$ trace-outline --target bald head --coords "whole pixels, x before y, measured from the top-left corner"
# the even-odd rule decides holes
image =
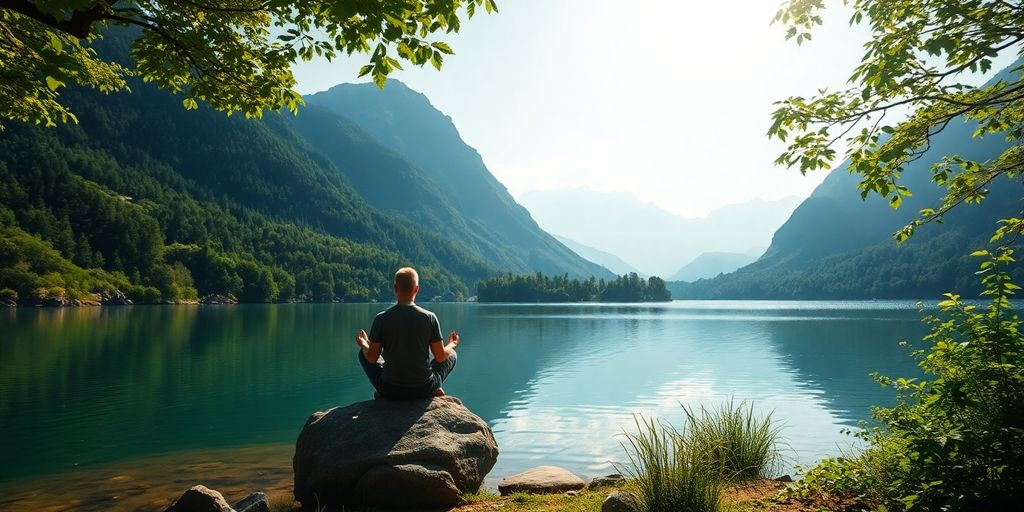
[[[418,290],[419,279],[417,271],[411,267],[405,267],[398,270],[395,275],[394,288],[396,293],[401,298],[406,297],[410,295],[414,296]]]

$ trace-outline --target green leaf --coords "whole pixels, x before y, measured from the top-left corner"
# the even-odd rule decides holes
[[[61,81],[51,76],[46,76],[45,79],[48,88],[52,91],[56,91],[60,87],[65,86],[64,82]]]

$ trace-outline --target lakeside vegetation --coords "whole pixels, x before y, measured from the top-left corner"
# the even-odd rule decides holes
[[[667,288],[664,280],[656,276],[652,276],[645,280],[635,272],[620,276],[613,280],[598,279],[594,277],[585,280],[571,279],[566,275],[550,277],[539,273],[532,275],[516,275],[510,274],[481,281],[477,285],[477,301],[482,302],[536,303],[601,302],[666,302],[672,300],[671,294]]]
[[[684,424],[677,428],[657,420],[637,417],[637,433],[627,433],[625,447],[629,461],[624,468],[627,489],[638,499],[642,509],[649,512],[716,512],[723,509],[723,494],[729,485],[773,476],[781,457],[779,446],[779,430],[770,417],[759,417],[754,414],[752,405],[743,403],[736,404],[730,400],[717,408],[696,410],[683,407]]]

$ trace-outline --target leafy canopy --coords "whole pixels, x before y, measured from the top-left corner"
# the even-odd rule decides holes
[[[74,114],[59,101],[59,88],[74,83],[109,92],[127,89],[125,78],[132,73],[169,91],[183,94],[184,107],[195,109],[201,100],[228,114],[239,112],[258,118],[265,109],[295,111],[303,100],[293,89],[292,63],[321,56],[329,60],[341,54],[369,54],[369,63],[362,67],[359,76],[370,75],[381,88],[391,71],[401,68],[402,60],[418,65],[429,63],[440,70],[445,55],[454,53],[449,45],[431,36],[459,31],[462,17],[471,18],[480,7],[490,13],[496,11],[494,0],[349,0],[345,1],[231,0],[137,0],[133,2],[114,2],[103,0],[0,0],[0,120],[15,120],[50,125],[75,120]],[[130,47],[134,70],[102,58],[90,47],[110,25],[138,27],[141,31]]]
[[[1018,65],[984,86],[976,87],[963,83],[971,74],[989,72],[994,58],[1005,52],[1024,52],[1024,2],[1008,0],[843,0],[852,10],[851,25],[867,25],[872,35],[864,45],[865,54],[850,76],[848,89],[836,91],[822,90],[812,97],[793,96],[777,103],[768,134],[789,144],[775,163],[798,168],[802,173],[830,167],[836,160],[839,146],[844,146],[850,171],[859,174],[862,198],[873,193],[888,199],[895,208],[912,192],[899,181],[905,165],[921,156],[930,146],[931,138],[957,119],[977,122],[976,138],[988,135],[1005,136],[1012,145],[998,157],[989,161],[974,161],[950,154],[932,167],[933,181],[947,190],[941,204],[920,211],[921,216],[894,235],[899,242],[912,235],[916,227],[939,219],[958,204],[982,202],[996,177],[1017,177],[1024,168],[1024,152],[1019,144],[1024,133],[1024,84],[1021,80],[1023,67]],[[801,43],[811,39],[813,27],[822,24],[823,0],[786,0],[774,19],[787,27],[787,37]],[[995,237],[1024,232],[1022,219],[1005,219]]]

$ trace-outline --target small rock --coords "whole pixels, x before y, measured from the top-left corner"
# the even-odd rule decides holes
[[[585,488],[585,482],[576,475],[563,468],[552,466],[539,466],[511,476],[503,478],[498,485],[499,493],[503,496],[518,492],[524,492],[530,494],[555,494],[573,490],[579,490]]]
[[[588,491],[606,487],[613,487],[619,485],[625,481],[624,477],[620,474],[616,473],[594,478],[587,486]]]
[[[210,489],[202,485],[196,485],[185,492],[172,504],[165,509],[164,512],[232,512],[231,508],[222,496],[220,492]]]
[[[243,499],[233,505],[232,508],[237,512],[270,512],[270,505],[266,494],[262,492],[255,492]]]
[[[640,508],[639,500],[632,494],[624,491],[618,491],[609,495],[602,503],[601,512],[638,512]]]
[[[0,299],[0,307],[17,307],[17,303],[13,300],[9,299]]]
[[[774,481],[788,483],[794,482],[791,476],[787,474],[774,479]]]
[[[580,495],[580,491],[578,490],[571,490],[564,493],[566,496],[573,497]]]

